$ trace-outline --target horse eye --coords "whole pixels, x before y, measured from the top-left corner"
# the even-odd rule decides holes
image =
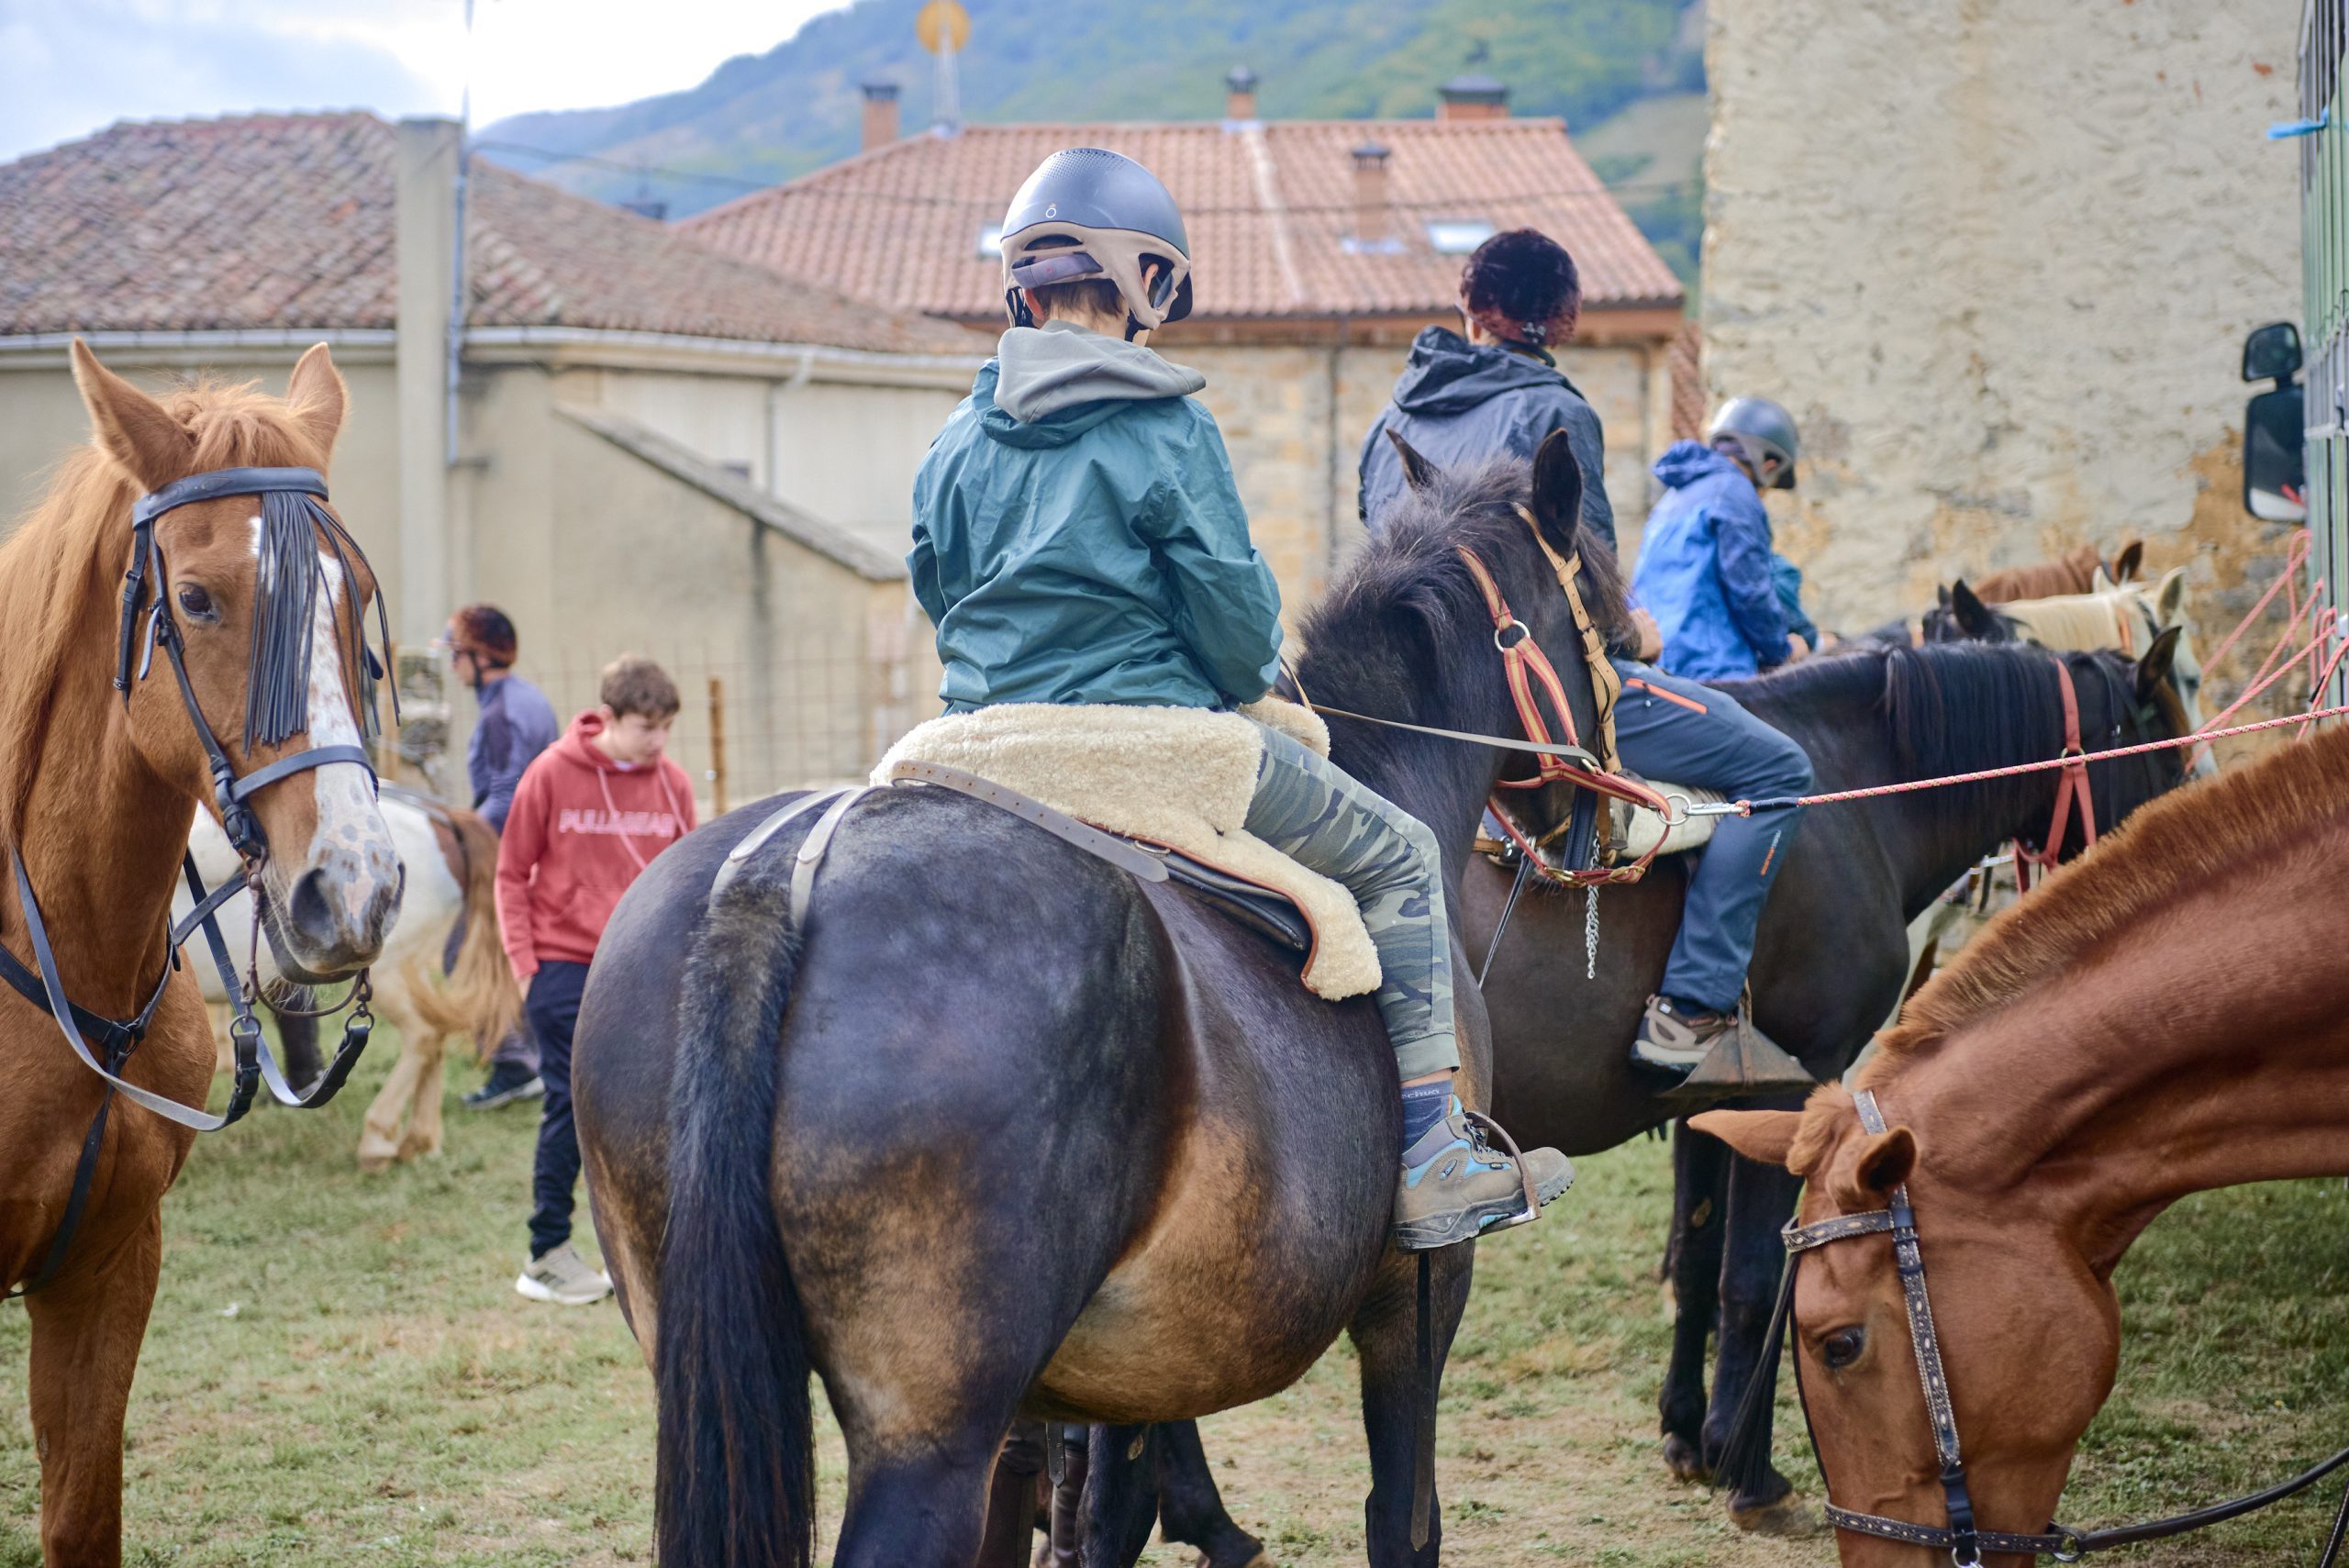
[[[1822,1360],[1829,1370],[1841,1370],[1853,1364],[1862,1353],[1865,1344],[1865,1329],[1855,1327],[1837,1330],[1825,1337],[1820,1345]]]
[[[187,584],[179,589],[176,596],[180,608],[191,617],[205,620],[217,619],[217,613],[210,595],[202,586]]]

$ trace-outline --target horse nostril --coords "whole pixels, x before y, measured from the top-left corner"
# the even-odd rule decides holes
[[[344,931],[335,914],[329,880],[324,872],[314,868],[303,873],[295,883],[287,905],[288,920],[296,935],[315,951],[322,954],[340,951],[345,944]]]

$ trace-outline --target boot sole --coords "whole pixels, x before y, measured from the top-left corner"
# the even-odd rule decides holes
[[[591,1295],[570,1295],[562,1293],[526,1275],[517,1276],[515,1290],[525,1298],[539,1302],[569,1307],[593,1306],[612,1294],[608,1284]]]
[[[1442,1217],[1441,1221],[1419,1221],[1397,1227],[1392,1236],[1393,1246],[1403,1251],[1428,1251],[1494,1235],[1539,1218],[1540,1213],[1572,1186],[1573,1173],[1569,1166],[1565,1181],[1553,1191],[1538,1195],[1537,1207],[1529,1214],[1512,1202],[1495,1201]]]

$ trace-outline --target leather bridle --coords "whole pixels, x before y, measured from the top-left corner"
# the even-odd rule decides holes
[[[2297,1476],[2264,1491],[2167,1518],[2093,1531],[2052,1523],[2044,1533],[2028,1535],[1984,1529],[1976,1520],[1949,1387],[1928,1294],[1915,1216],[1905,1181],[1893,1191],[1888,1207],[1833,1217],[1807,1225],[1790,1222],[1781,1232],[1789,1257],[1766,1337],[1761,1373],[1776,1360],[1789,1324],[1798,1263],[1804,1252],[1833,1242],[1889,1232],[1943,1487],[1948,1523],[1939,1526],[1919,1524],[1841,1507],[1829,1500],[1823,1512],[1834,1529],[1925,1548],[1946,1550],[1956,1568],[1979,1568],[1983,1552],[2053,1557],[2060,1562],[2076,1562],[2092,1551],[2181,1534],[2239,1517],[2302,1491],[2349,1462],[2348,1448]],[[1757,1374],[1736,1417],[1733,1444],[1751,1437],[1768,1412],[1759,1392],[1771,1380]],[[1886,1124],[1872,1090],[1853,1094],[1861,1125],[1872,1136],[1885,1133]],[[1799,1348],[1794,1358],[1798,1397],[1823,1484],[1830,1485],[1803,1390]],[[2333,1568],[2349,1517],[2349,1496],[2318,1567]]]
[[[262,496],[265,534],[307,544],[304,562],[317,573],[317,533],[336,554],[354,598],[352,651],[367,675],[380,680],[383,668],[366,641],[353,563],[365,558],[339,520],[318,504],[328,493],[318,472],[302,467],[239,467],[190,475],[139,498],[133,508],[133,544],[125,575],[115,684],[126,703],[160,647],[172,669],[185,710],[206,755],[216,806],[241,863],[234,878],[207,892],[191,854],[184,855],[184,871],[195,905],[186,917],[168,926],[165,966],[140,1009],[130,1019],[112,1019],[75,1005],[67,997],[51,941],[21,854],[8,854],[35,962],[31,969],[0,945],[0,980],[51,1016],[74,1054],[106,1087],[83,1145],[69,1201],[43,1262],[27,1284],[0,1300],[38,1291],[56,1277],[85,1207],[113,1099],[117,1095],[180,1126],[206,1133],[231,1125],[247,1113],[262,1082],[281,1103],[302,1109],[323,1106],[339,1091],[363,1050],[373,1026],[367,973],[359,973],[344,1004],[352,1009],[341,1042],[322,1076],[306,1093],[294,1090],[273,1058],[256,1013],[261,911],[256,910],[254,949],[240,984],[217,919],[217,910],[235,895],[253,889],[268,851],[266,837],[249,803],[261,790],[301,773],[334,763],[356,763],[375,778],[371,754],[361,745],[308,747],[240,775],[202,709],[185,664],[184,637],[172,612],[154,528],[176,507],[231,495]],[[150,1026],[180,961],[179,947],[200,930],[233,1010],[234,1083],[227,1106],[217,1116],[140,1087],[120,1076]],[[306,665],[275,671],[248,670],[249,685],[268,677],[283,687],[299,679],[301,693],[277,692],[275,739],[306,729]],[[281,617],[310,603],[311,584],[283,576],[272,582],[267,544],[256,574],[256,662],[264,600]],[[377,619],[388,645],[387,618],[378,593]],[[373,717],[368,704],[357,704],[363,734]],[[145,609],[143,652],[139,627]]]

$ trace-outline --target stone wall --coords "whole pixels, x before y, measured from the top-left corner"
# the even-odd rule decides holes
[[[2268,122],[2294,117],[2294,55],[2301,0],[1968,0],[1859,6],[1842,0],[1711,0],[1708,72],[1714,95],[1703,301],[1705,376],[1711,395],[1769,395],[1793,409],[1806,442],[1803,489],[1776,498],[1781,548],[1807,568],[1821,624],[1857,628],[1930,603],[1939,581],[2047,557],[2077,541],[2143,537],[2151,570],[2188,563],[2206,651],[2275,574],[2287,541],[2240,507],[2241,341],[2253,326],[2299,315],[2298,155],[2262,138]]]

